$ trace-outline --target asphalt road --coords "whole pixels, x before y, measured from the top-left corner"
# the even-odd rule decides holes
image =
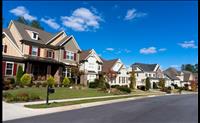
[[[4,123],[198,123],[198,94],[191,94],[189,95],[176,95],[158,97],[148,98],[130,101],[123,102],[104,105],[81,109],[56,113],[45,115],[36,116],[28,118],[19,119],[17,120],[7,121]]]

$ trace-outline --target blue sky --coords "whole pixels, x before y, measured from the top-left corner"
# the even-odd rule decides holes
[[[130,65],[135,62],[148,63],[159,63],[163,69],[171,66],[176,67],[180,67],[181,64],[189,63],[194,64],[198,62],[198,1],[178,1],[174,2],[170,1],[128,1],[124,2],[116,1],[111,1],[107,2],[103,1],[94,2],[88,1],[75,1],[77,2],[69,1],[59,1],[55,2],[43,1],[39,1],[35,2],[31,1],[3,1],[3,13],[4,23],[3,27],[6,28],[10,20],[15,19],[20,15],[25,17],[28,21],[36,19],[41,22],[41,25],[49,32],[54,33],[64,29],[68,35],[73,35],[81,48],[82,50],[94,48],[100,56],[106,59],[120,58],[124,63],[126,65]]]

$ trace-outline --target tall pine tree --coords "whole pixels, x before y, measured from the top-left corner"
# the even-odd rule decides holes
[[[43,30],[45,29],[40,25],[39,21],[35,20],[33,20],[30,24],[30,26]]]

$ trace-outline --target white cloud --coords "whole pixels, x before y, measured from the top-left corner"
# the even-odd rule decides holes
[[[107,51],[114,51],[114,48],[106,48]]]
[[[150,47],[148,48],[144,48],[140,49],[140,53],[143,54],[152,54],[157,53],[157,51],[155,47]]]
[[[134,9],[129,9],[127,12],[125,17],[124,20],[131,20],[137,18],[143,17],[147,15],[147,13],[139,12],[137,12],[137,10],[133,8]]]
[[[103,21],[101,17],[90,11],[89,9],[85,8],[79,8],[75,10],[74,10],[71,16],[63,16],[61,17],[62,23],[65,26],[72,29],[72,30],[79,31],[89,31],[91,29],[98,29],[100,25],[99,21]],[[97,13],[97,10],[96,11]]]
[[[16,16],[21,16],[25,18],[25,19],[30,21],[37,20],[37,17],[30,15],[28,10],[23,6],[19,6],[15,8],[10,10],[9,12],[15,15]]]
[[[125,49],[124,50],[126,53],[130,53],[131,51],[132,50]]]
[[[195,45],[195,41],[193,40],[189,41],[185,41],[182,43],[178,43],[178,45],[179,45],[183,48],[199,48]]]
[[[59,29],[60,27],[61,26],[57,23],[56,23],[55,19],[49,18],[50,19],[41,18],[41,21],[45,23],[51,27],[51,28],[55,29]]]
[[[160,48],[159,51],[166,51],[168,49],[164,48]]]

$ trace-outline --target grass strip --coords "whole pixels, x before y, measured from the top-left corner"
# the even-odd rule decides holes
[[[129,96],[124,96],[114,97],[106,98],[90,99],[81,100],[73,101],[59,102],[55,102],[48,104],[50,105],[42,104],[37,104],[29,105],[25,105],[25,107],[37,109],[38,108],[49,108],[56,107],[65,106],[79,104],[94,102],[104,101],[118,99],[128,98],[133,97],[144,96],[146,95],[131,95]]]

